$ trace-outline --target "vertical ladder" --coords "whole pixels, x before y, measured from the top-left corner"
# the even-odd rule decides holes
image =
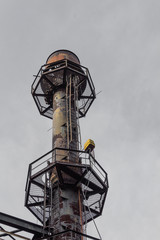
[[[75,130],[77,131],[76,136],[77,134],[76,145],[76,149],[81,149],[81,138],[79,120],[78,101],[78,85],[79,77],[71,75],[67,78],[66,93],[66,109],[67,127],[67,147],[70,148],[73,140],[73,130]],[[73,116],[76,112],[76,119],[73,118]],[[75,142],[75,139],[74,140]]]

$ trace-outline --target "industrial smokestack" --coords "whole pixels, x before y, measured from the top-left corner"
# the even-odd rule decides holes
[[[94,157],[92,153],[94,146],[94,142],[89,140],[84,150],[82,150],[80,133],[79,118],[84,117],[95,99],[95,89],[88,69],[80,65],[80,61],[76,55],[70,51],[66,50],[58,50],[50,55],[47,60],[45,65],[41,67],[32,86],[32,94],[40,114],[51,119],[53,124],[52,146],[52,150],[35,161],[30,164],[26,187],[26,196],[25,205],[38,219],[42,223],[45,230],[48,229],[54,240],[72,240],[97,239],[87,235],[85,231],[87,223],[93,220],[97,217],[101,215],[108,188],[108,183],[107,174]]]

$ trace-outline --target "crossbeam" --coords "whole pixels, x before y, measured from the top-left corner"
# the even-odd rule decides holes
[[[0,223],[6,225],[20,230],[23,231],[34,234],[42,235],[45,234],[43,235],[48,235],[48,231],[43,229],[44,228],[40,225],[38,225],[34,223],[18,218],[4,213],[0,212]]]

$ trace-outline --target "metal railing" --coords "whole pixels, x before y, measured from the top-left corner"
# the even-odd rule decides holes
[[[84,151],[70,149],[60,148],[55,148],[53,149],[36,160],[32,162],[29,166],[28,175],[26,186],[28,185],[28,182],[31,176],[40,172],[53,165],[57,162],[64,162],[69,163],[86,165],[92,168],[95,172],[101,179],[105,184],[107,180],[107,174],[106,172],[91,154]],[[72,156],[72,161],[70,161],[70,154],[72,154],[75,153],[75,162],[73,162],[73,158]],[[65,161],[61,159],[65,158]]]

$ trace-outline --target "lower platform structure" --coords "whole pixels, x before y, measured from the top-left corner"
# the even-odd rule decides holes
[[[63,194],[63,189],[70,187],[81,190],[80,191],[82,202],[82,226],[93,220],[102,214],[103,208],[107,193],[108,189],[108,181],[107,174],[105,171],[90,153],[83,151],[74,150],[61,148],[55,148],[30,164],[29,167],[27,180],[26,187],[25,206],[29,209],[50,233],[55,231],[50,230],[50,219],[52,219],[53,210],[52,196],[53,192],[53,188],[60,187],[61,189],[61,194]],[[67,230],[73,232],[76,228],[76,226],[71,229]],[[84,230],[82,232],[78,234],[84,234]],[[92,239],[97,239],[93,237]]]

